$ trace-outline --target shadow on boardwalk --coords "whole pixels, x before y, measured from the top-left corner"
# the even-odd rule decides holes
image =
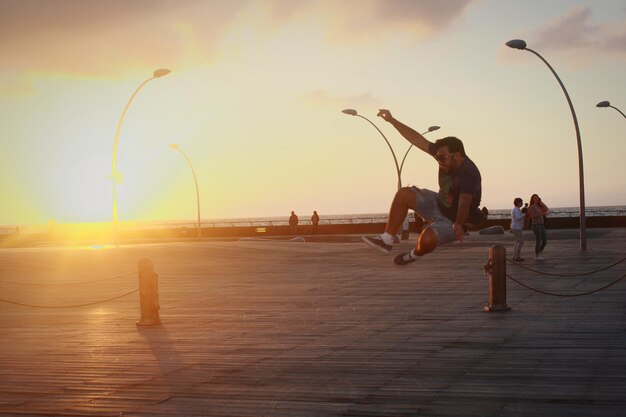
[[[104,250],[53,248],[0,251],[0,297],[25,304],[62,306],[109,298],[137,287],[137,275],[120,277],[136,270],[138,259],[151,258],[159,275],[162,326],[137,329],[139,306],[137,293],[108,302],[79,308],[38,309],[0,302],[0,415],[197,416],[623,416],[626,405],[625,281],[594,295],[572,298],[548,297],[508,282],[508,303],[512,311],[504,313],[483,313],[489,292],[483,270],[490,244],[503,243],[510,251],[513,239],[507,234],[498,236],[470,236],[464,244],[443,247],[412,265],[397,268],[388,257],[356,242],[335,243],[264,242],[218,242],[139,245]],[[532,266],[550,273],[592,271],[626,256],[626,228],[589,230],[589,251],[579,252],[576,231],[550,231],[546,262]],[[587,277],[545,277],[508,265],[508,273],[532,286],[555,292],[579,292],[602,286],[626,272],[625,264]],[[528,241],[524,253],[532,251]]]

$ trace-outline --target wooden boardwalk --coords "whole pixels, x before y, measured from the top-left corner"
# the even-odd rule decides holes
[[[5,416],[396,416],[626,416],[626,279],[594,295],[567,298],[542,295],[508,281],[508,312],[484,313],[488,290],[483,268],[491,244],[504,244],[510,252],[513,238],[508,235],[470,236],[465,243],[446,246],[410,265],[397,268],[388,257],[347,236],[344,243],[317,243],[277,242],[215,242],[136,245],[116,249],[52,248],[0,250],[0,299],[36,306],[68,306],[94,302],[91,306],[68,308],[35,308],[0,302],[0,415]],[[578,251],[577,231],[549,231],[545,262],[525,264],[552,274],[592,271],[626,257],[626,228],[589,230],[588,252]],[[507,265],[508,273],[529,285],[547,291],[572,294],[597,288],[626,273],[626,261],[608,270],[581,277],[550,277]],[[138,293],[103,303],[96,302],[138,289],[136,270],[140,258],[151,258],[159,278],[162,326],[137,328],[134,323],[140,318]],[[532,242],[528,241],[523,252],[530,259]],[[394,253],[410,246],[403,242]]]

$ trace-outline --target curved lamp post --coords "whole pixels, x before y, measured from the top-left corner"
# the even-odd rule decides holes
[[[400,172],[402,172],[403,166],[407,157],[409,152],[414,146],[412,143],[408,148],[401,162],[400,167]],[[421,135],[423,136],[428,133],[440,129],[440,126],[430,126],[427,131],[423,132]]]
[[[626,118],[626,115],[620,110],[616,107],[612,106],[609,101],[602,101],[597,104],[596,107],[604,108],[605,107],[610,107],[618,111],[620,114]]]
[[[342,112],[349,115],[359,117],[365,120],[371,124],[381,135],[387,144],[390,150],[393,157],[396,169],[397,177],[397,187],[399,190],[402,186],[401,175],[401,169],[399,164],[395,153],[392,147],[387,139],[380,129],[369,119],[359,114],[356,110],[352,109],[343,109]]]
[[[351,109],[343,109],[342,112],[349,115],[361,117],[367,121],[378,130],[378,132],[382,135],[388,146],[392,154],[395,163],[398,180],[397,188],[400,189],[402,186],[402,182],[401,178],[403,166],[407,156],[413,145],[412,143],[407,150],[402,160],[401,164],[399,164],[394,151],[392,147],[389,142],[385,136],[375,124],[365,117],[358,114],[357,110]],[[406,217],[403,225],[402,238],[404,239],[408,238],[408,233],[405,234],[405,230],[408,232],[408,217]],[[430,126],[422,135],[439,129],[439,126]]]
[[[115,241],[116,245],[118,245],[118,229],[117,231],[118,224],[117,195],[116,188],[122,181],[121,173],[116,169],[117,151],[120,131],[128,109],[142,87],[150,81],[157,78],[160,78],[169,74],[172,71],[168,69],[158,69],[153,72],[153,75],[141,83],[134,92],[127,103],[123,111],[117,126],[114,142],[111,177],[113,184],[113,222]]]
[[[560,78],[550,64],[537,52],[529,48],[528,49],[525,40],[516,39],[506,42],[507,46],[514,49],[525,50],[534,54],[544,62],[556,78],[564,93],[568,103],[572,116],[576,134],[578,151],[579,173],[580,224],[580,250],[587,250],[586,237],[585,210],[584,181],[582,148],[580,132],[576,115],[572,102],[566,89]]]
[[[196,190],[197,208],[197,234],[198,240],[201,240],[202,235],[201,228],[201,222],[199,190],[196,174],[191,162],[185,152],[181,149],[179,145],[175,144],[169,144],[170,148],[174,149],[179,151],[186,160],[192,172],[194,180]]]

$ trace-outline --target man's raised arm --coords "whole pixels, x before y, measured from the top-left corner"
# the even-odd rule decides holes
[[[389,110],[385,109],[379,109],[377,116],[382,117],[386,121],[393,125],[401,135],[411,143],[423,151],[428,153],[429,145],[430,147],[431,142],[424,138],[420,133],[409,127],[405,125],[396,119],[392,116]]]

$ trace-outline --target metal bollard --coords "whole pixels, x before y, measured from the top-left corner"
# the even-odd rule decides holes
[[[138,264],[139,284],[140,299],[141,319],[135,323],[138,326],[144,326],[161,324],[159,316],[158,287],[158,275],[154,272],[152,260],[147,259],[141,259]]]
[[[506,249],[500,245],[494,245],[489,250],[489,260],[485,268],[485,269],[489,276],[488,278],[489,288],[489,304],[482,309],[487,312],[498,311],[509,311],[510,309],[506,303]]]

